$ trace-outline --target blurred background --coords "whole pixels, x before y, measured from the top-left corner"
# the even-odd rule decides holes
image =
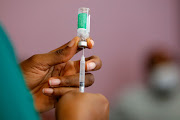
[[[142,80],[145,76],[144,66],[144,62],[149,51],[156,48],[164,48],[168,54],[173,54],[178,58],[180,42],[180,0],[52,0],[31,0],[27,1],[23,0],[0,0],[0,21],[6,29],[15,47],[19,62],[20,62],[28,58],[34,54],[43,53],[50,51],[62,45],[72,39],[77,34],[77,11],[79,7],[89,7],[91,10],[91,30],[90,35],[96,43],[93,49],[85,51],[85,56],[97,55],[102,59],[103,65],[102,69],[94,73],[95,77],[95,83],[85,91],[96,93],[101,93],[109,99],[111,106],[117,95],[118,95],[128,88],[138,85],[143,84]],[[54,110],[42,114],[43,120],[51,119],[51,120],[55,119],[54,114]],[[74,60],[80,59],[81,52],[72,58]]]

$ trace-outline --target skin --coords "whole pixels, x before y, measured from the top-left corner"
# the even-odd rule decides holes
[[[49,110],[55,107],[55,105],[57,102],[58,98],[59,98],[66,93],[73,90],[77,90],[77,88],[79,85],[79,61],[72,61],[70,60],[76,53],[80,51],[80,50],[77,45],[80,39],[79,37],[74,37],[71,41],[64,45],[48,53],[35,55],[26,60],[21,63],[20,64],[26,83],[30,90],[32,94],[34,99],[35,107],[36,108],[38,112],[44,112]],[[99,57],[95,56],[90,56],[92,57],[86,58],[86,72],[90,71],[94,71],[100,69],[102,65],[102,63]],[[86,81],[85,83],[86,87],[87,87],[93,84],[94,80],[94,76],[90,73],[86,73]],[[91,38],[89,38],[87,40],[89,50],[93,47],[94,43]],[[61,83],[53,82],[59,80],[60,82]],[[92,65],[93,62],[93,67]]]
[[[82,93],[81,93],[77,91],[73,91],[69,92],[60,98],[56,106],[56,119],[59,120],[109,120],[109,103],[107,99],[102,95],[100,94]]]

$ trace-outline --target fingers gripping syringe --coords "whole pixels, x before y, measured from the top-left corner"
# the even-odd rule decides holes
[[[85,82],[85,64],[84,49],[85,48],[87,47],[87,43],[86,39],[89,37],[90,31],[90,10],[89,8],[81,7],[83,8],[79,8],[78,11],[78,19],[77,32],[77,36],[80,37],[80,40],[78,44],[78,47],[83,49],[83,54],[80,61],[80,66],[79,81],[79,88],[80,92],[84,92]]]

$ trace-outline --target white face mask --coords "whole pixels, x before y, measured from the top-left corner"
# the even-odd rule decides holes
[[[167,92],[171,92],[179,86],[180,77],[179,72],[180,71],[176,64],[162,64],[158,66],[152,71],[152,73],[150,75],[150,84],[152,87],[153,88],[160,91]]]

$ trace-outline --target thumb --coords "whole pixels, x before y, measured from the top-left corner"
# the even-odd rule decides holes
[[[45,54],[41,54],[41,57],[40,57],[44,64],[49,66],[49,67],[62,63],[69,61],[76,53],[78,48],[78,41],[81,39],[78,37],[76,37],[72,39],[67,45],[67,46],[60,48],[51,52]]]

